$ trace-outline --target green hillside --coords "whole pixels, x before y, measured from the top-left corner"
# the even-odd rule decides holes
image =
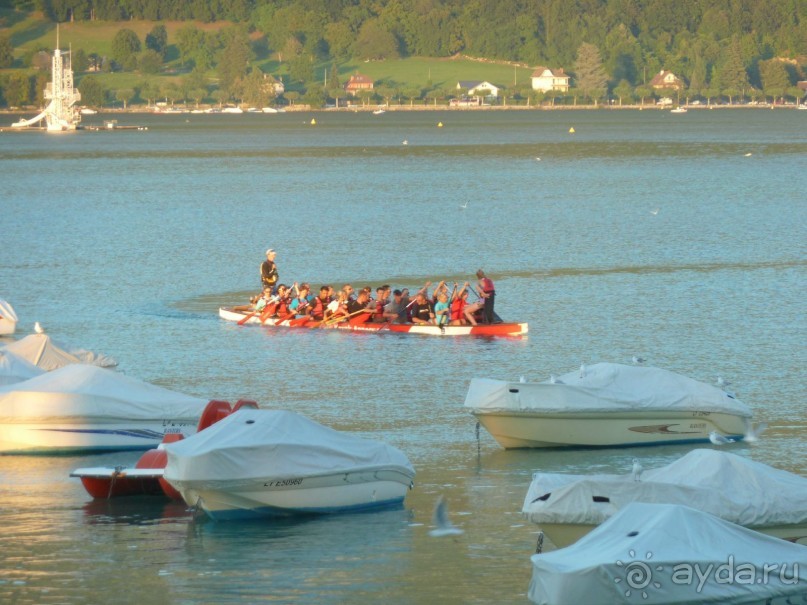
[[[73,67],[84,97],[99,105],[113,103],[122,95],[136,102],[162,99],[258,105],[273,102],[305,103],[316,107],[345,97],[341,88],[352,74],[360,73],[373,79],[378,94],[364,93],[364,102],[406,98],[410,102],[421,103],[454,95],[459,80],[488,81],[505,90],[510,102],[575,104],[616,98],[628,101],[664,96],[728,100],[800,98],[797,83],[807,78],[807,0],[745,0],[678,3],[664,0],[434,0],[414,4],[409,0],[379,0],[373,3],[337,0],[125,0],[112,3],[99,0],[0,0],[0,105],[40,104],[42,74],[48,70],[48,54],[56,45],[56,20],[60,20],[59,46],[73,50]],[[530,75],[537,65],[564,70],[573,77],[570,91],[531,92]],[[651,87],[651,79],[663,69],[676,75],[675,88]]]

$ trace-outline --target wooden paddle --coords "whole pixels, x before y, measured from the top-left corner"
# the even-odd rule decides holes
[[[253,311],[245,316],[237,322],[237,325],[244,325],[249,319],[258,314],[258,311]]]
[[[275,304],[273,303],[268,303],[266,308],[261,314],[260,318],[261,324],[264,324],[274,311],[276,307],[269,307],[269,304]]]
[[[368,310],[367,308],[363,308],[359,310],[347,315],[341,315],[335,318],[331,318],[322,322],[319,327],[324,327],[334,325],[342,322],[348,319],[361,313],[372,313],[372,310]]]
[[[274,294],[266,304],[266,308],[261,314],[260,320],[262,325],[265,324],[266,320],[273,314],[277,307],[277,306],[281,299],[277,294]]]
[[[292,322],[290,322],[290,325],[300,325],[299,323],[295,324],[293,318],[304,309],[309,306],[309,302],[307,300],[302,304],[298,304],[298,307],[296,309],[292,310],[284,317],[278,320],[275,324],[276,326],[279,325],[284,321],[288,319],[292,319]]]

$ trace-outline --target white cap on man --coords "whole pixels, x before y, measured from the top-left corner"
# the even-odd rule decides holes
[[[271,254],[275,253],[274,249],[270,248],[268,250],[267,248],[266,254],[267,256]]]

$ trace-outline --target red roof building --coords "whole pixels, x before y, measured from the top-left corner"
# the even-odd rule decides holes
[[[372,78],[359,74],[354,74],[345,85],[345,90],[349,93],[355,96],[360,90],[372,90],[374,86]]]

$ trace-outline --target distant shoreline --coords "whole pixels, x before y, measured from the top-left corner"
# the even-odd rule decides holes
[[[446,111],[450,112],[525,111],[572,111],[593,110],[600,111],[627,110],[670,111],[674,106],[662,106],[653,104],[593,105],[564,105],[548,106],[506,105],[459,107],[444,105],[373,105],[367,106],[331,107],[312,109],[308,105],[299,104],[278,108],[288,113],[370,113],[380,110],[388,112]],[[161,108],[138,106],[125,109],[121,108],[103,108],[98,110],[98,114],[183,114],[201,110],[203,114],[216,113],[207,110],[220,108],[208,105],[199,108],[176,105],[172,107]],[[685,104],[680,106],[693,111],[707,110],[744,109],[788,110],[798,109],[799,105],[741,104],[690,105]],[[0,109],[0,114],[24,115],[35,114],[42,110],[34,108]],[[259,110],[251,112],[244,110],[244,113],[263,113]]]

